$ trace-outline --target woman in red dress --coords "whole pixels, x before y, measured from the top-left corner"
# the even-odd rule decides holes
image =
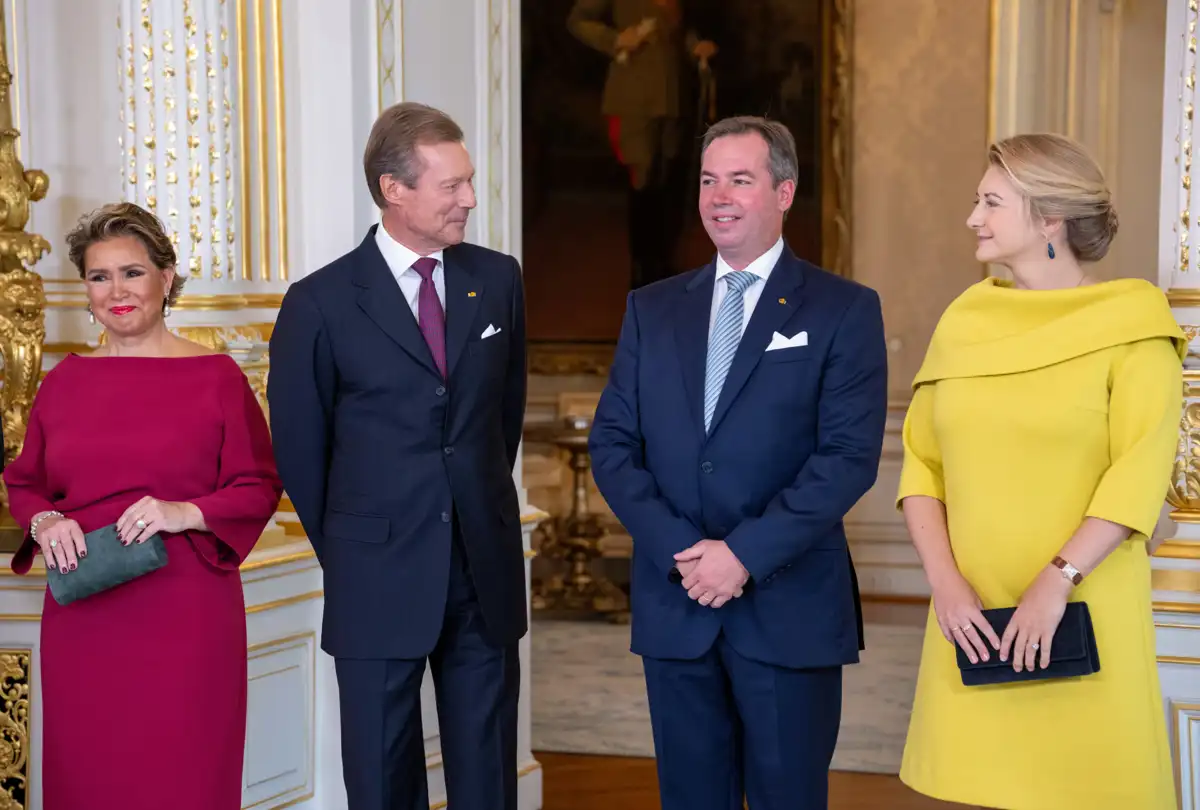
[[[265,418],[241,370],[232,359],[170,334],[163,319],[182,288],[173,247],[157,218],[134,204],[107,205],[85,218],[68,237],[71,258],[85,282],[91,315],[106,328],[107,342],[90,356],[69,355],[45,377],[32,407],[22,453],[4,472],[12,515],[28,534],[12,563],[13,572],[26,574],[36,553],[69,574],[86,554],[83,534],[116,523],[123,543],[140,542],[158,532],[165,542],[170,562],[159,570],[62,607],[47,592],[41,626],[42,740],[41,778],[44,810],[81,810],[116,807],[126,810],[237,810],[241,803],[247,679],[246,621],[239,568],[277,508],[281,493]]]

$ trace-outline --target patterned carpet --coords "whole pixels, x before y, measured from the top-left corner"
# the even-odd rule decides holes
[[[600,623],[569,621],[537,621],[532,631],[532,749],[552,752],[653,757],[653,745],[641,661],[628,651],[630,628]],[[923,630],[907,626],[867,624],[867,647],[860,664],[845,668],[843,712],[839,740],[832,767],[839,770],[896,774],[899,768],[917,674]]]

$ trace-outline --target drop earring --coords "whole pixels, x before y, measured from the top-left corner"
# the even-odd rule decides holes
[[[170,316],[171,312],[171,307],[169,303],[164,300],[162,311],[163,317],[166,318]]]
[[[1054,260],[1056,255],[1054,247],[1052,243],[1048,242],[1047,245],[1047,254],[1049,259]]]
[[[95,324],[95,317],[90,307],[87,308],[89,323],[93,325]]]

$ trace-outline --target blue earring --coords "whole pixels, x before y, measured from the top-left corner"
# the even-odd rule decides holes
[[[1055,252],[1054,248],[1052,244],[1048,242],[1047,249],[1048,256],[1051,260],[1055,259]]]

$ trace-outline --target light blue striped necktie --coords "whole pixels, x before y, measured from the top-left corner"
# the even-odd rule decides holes
[[[724,276],[726,291],[709,337],[705,383],[704,419],[706,434],[710,428],[718,400],[743,332],[744,310],[744,292],[760,278],[750,271],[735,271]]]

